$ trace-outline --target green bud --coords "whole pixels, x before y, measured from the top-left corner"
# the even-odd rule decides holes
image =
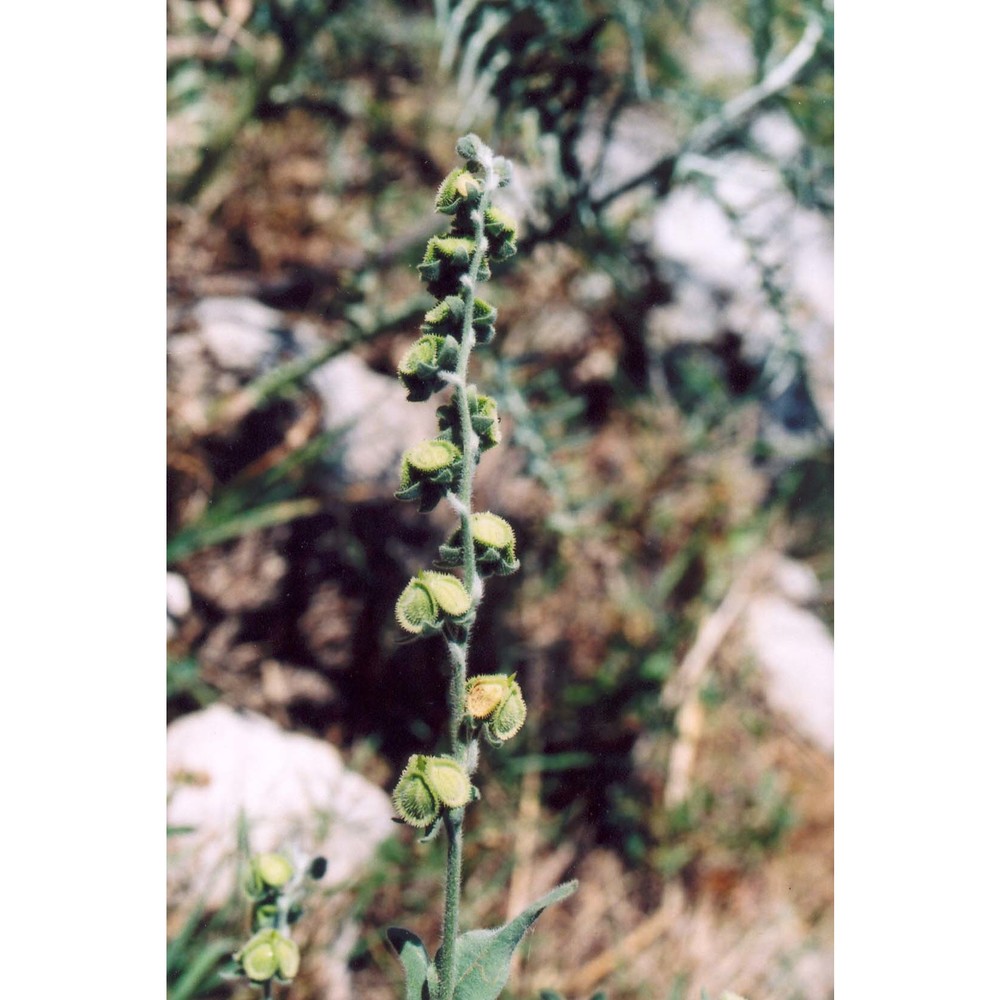
[[[263,883],[271,888],[280,888],[290,881],[294,874],[294,867],[288,859],[278,853],[264,853],[256,856],[253,861],[253,867]]]
[[[517,251],[516,234],[516,225],[512,218],[501,210],[491,206],[486,212],[485,219],[485,231],[490,255],[495,259],[500,261],[505,260],[513,256]]]
[[[483,189],[481,182],[472,174],[464,168],[455,168],[443,181],[438,191],[435,202],[435,209],[445,214],[454,214],[462,203],[478,203],[482,195]]]
[[[397,600],[395,608],[396,619],[402,629],[415,635],[428,635],[437,632],[443,623],[439,613],[437,604],[428,587],[417,578],[412,578]]]
[[[459,156],[467,160],[481,160],[488,151],[480,138],[475,133],[470,133],[460,138],[457,142],[456,147],[456,151]]]
[[[446,620],[460,620],[471,610],[471,598],[462,581],[450,574],[431,571],[421,571],[417,577],[411,579],[396,602],[396,617],[400,627],[414,635],[430,635],[440,631]]]
[[[453,295],[445,298],[426,313],[421,329],[421,333],[453,337],[456,343],[462,339],[465,307],[465,302],[461,296]],[[495,334],[496,308],[481,298],[475,298],[473,305],[472,327],[476,343],[481,345],[490,343]]]
[[[459,345],[452,336],[425,335],[419,338],[408,350],[401,360],[398,369],[398,377],[408,391],[408,400],[417,402],[425,400],[433,393],[445,387],[446,381],[440,376],[442,371],[453,372],[457,365]]]
[[[477,393],[474,386],[470,386],[468,394],[470,415],[473,429],[479,440],[479,447],[477,455],[497,445],[502,439],[498,407],[495,399],[489,396]],[[456,442],[461,440],[460,414],[458,400],[455,396],[436,410],[441,439]]]
[[[404,453],[401,465],[401,485],[395,495],[398,499],[419,501],[421,512],[429,512],[453,485],[460,480],[462,468],[462,451],[450,441],[439,438],[425,441]]]
[[[272,946],[277,960],[279,976],[284,980],[292,980],[299,970],[300,960],[300,955],[298,947],[294,941],[289,938],[274,932]]]
[[[299,948],[293,941],[271,927],[257,932],[233,958],[239,962],[248,978],[255,982],[265,982],[277,975],[286,980],[292,980],[298,971],[300,962]]]
[[[255,906],[253,913],[253,928],[257,930],[274,927],[275,922],[278,912],[278,908],[276,904],[270,903]]]
[[[450,758],[432,757],[426,759],[426,773],[428,782],[445,807],[456,808],[466,805],[472,799],[472,787],[468,776],[462,766]]]
[[[440,609],[447,616],[453,618],[462,618],[471,608],[471,597],[461,580],[450,574],[431,571],[421,571],[418,578],[426,587]]]
[[[506,520],[490,512],[479,512],[472,515],[472,530],[474,541],[485,548],[490,547],[513,554],[515,546],[515,536],[512,528]]]
[[[493,742],[504,742],[512,738],[522,727],[526,719],[527,708],[520,688],[516,681],[511,680],[511,688],[507,697],[487,720],[487,733]]]
[[[430,293],[436,298],[459,294],[462,290],[461,277],[469,272],[476,248],[473,240],[461,237],[435,236],[429,240],[423,260],[417,268]],[[474,276],[476,281],[485,281],[491,276],[488,262],[484,254],[478,273]]]
[[[261,931],[250,940],[236,956],[248,978],[256,982],[266,981],[274,977],[278,970],[278,960],[271,942],[271,936],[273,930],[266,929]]]
[[[426,778],[426,757],[419,755],[412,755],[395,788],[392,796],[394,805],[401,818],[409,825],[420,828],[429,827],[440,813],[440,800]]]
[[[519,569],[520,564],[516,554],[514,533],[509,523],[491,512],[477,512],[472,515],[472,534],[477,570],[485,577],[493,575],[510,575]],[[463,561],[461,526],[452,533],[447,542],[439,547],[440,563],[447,566],[460,566]]]

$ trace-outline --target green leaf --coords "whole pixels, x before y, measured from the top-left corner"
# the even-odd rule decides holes
[[[387,931],[388,940],[397,953],[405,971],[406,981],[406,989],[405,1000],[431,1000],[437,979],[436,971],[422,942],[418,936],[405,928],[391,926]]]
[[[578,888],[578,882],[574,880],[559,886],[532,904],[516,918],[503,927],[490,930],[476,930],[460,935],[456,945],[456,963],[457,973],[454,1000],[496,1000],[506,983],[513,953],[526,931],[547,907],[568,897]]]

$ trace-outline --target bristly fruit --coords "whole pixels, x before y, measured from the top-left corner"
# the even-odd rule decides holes
[[[393,801],[399,815],[407,824],[420,828],[430,827],[435,821],[443,808],[458,808],[467,804],[473,797],[471,782],[462,766],[450,758],[419,755],[411,755],[393,793]]]

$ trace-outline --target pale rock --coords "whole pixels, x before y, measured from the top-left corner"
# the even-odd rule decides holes
[[[179,574],[168,572],[166,576],[167,632],[168,641],[177,634],[177,622],[191,611],[191,601],[190,592],[184,577]]]
[[[821,595],[821,585],[815,572],[808,564],[785,557],[779,557],[771,569],[771,579],[779,591],[792,602],[801,605],[807,605],[818,600]]]
[[[183,576],[177,573],[167,572],[166,577],[166,590],[167,612],[171,617],[179,619],[188,614],[191,609],[191,598],[188,586]]]
[[[233,891],[239,816],[246,816],[252,852],[285,851],[305,857],[324,855],[330,864],[323,883],[333,886],[357,877],[372,858],[379,843],[393,833],[391,801],[384,791],[346,768],[334,747],[310,736],[285,732],[267,718],[218,704],[177,719],[167,730],[168,826],[194,829],[168,839],[168,898],[177,906],[202,901],[211,908],[221,906]]]
[[[798,155],[804,145],[802,134],[790,116],[784,111],[776,110],[760,114],[751,124],[749,128],[750,134],[756,145],[766,154],[777,160],[790,161]]]
[[[762,287],[761,265],[775,268],[774,281],[783,292],[786,317],[805,359],[812,396],[828,429],[833,429],[833,223],[820,212],[797,205],[773,163],[747,152],[732,152],[710,160],[694,160],[693,171],[708,171],[717,196],[710,195],[691,182],[679,182],[642,227],[651,249],[674,288],[674,301],[656,313],[656,340],[703,342],[731,329],[740,335],[746,357],[761,362],[775,345],[783,345],[785,327]],[[720,203],[720,199],[736,217],[731,219]]]
[[[834,684],[834,641],[821,619],[792,603],[785,596],[766,594],[753,598],[747,610],[747,638],[749,648],[763,675],[769,702],[773,708],[786,716],[796,729],[831,754],[834,746],[833,708]]]
[[[200,339],[218,365],[225,370],[255,374],[271,366],[283,343],[277,332],[282,329],[283,317],[281,313],[249,298],[229,298],[219,297],[202,300],[194,307],[193,314],[200,327]]]
[[[323,419],[326,429],[343,428],[342,473],[347,482],[398,484],[400,460],[404,451],[426,439],[435,437],[438,433],[434,405],[414,406],[406,400],[406,394],[397,379],[374,372],[357,356],[345,353],[329,361],[312,374],[310,382],[322,399],[324,411]]]

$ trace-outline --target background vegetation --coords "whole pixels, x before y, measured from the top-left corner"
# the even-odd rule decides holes
[[[602,985],[615,998],[694,996],[745,979],[765,997],[822,997],[831,979],[798,961],[808,951],[827,969],[832,945],[832,762],[769,708],[763,683],[739,643],[722,643],[692,693],[704,713],[695,771],[680,800],[666,794],[689,693],[676,680],[703,627],[760,553],[777,551],[811,564],[824,586],[814,610],[831,626],[833,432],[827,372],[812,347],[817,319],[796,296],[793,261],[778,251],[792,215],[828,224],[833,209],[832,14],[818,4],[773,1],[463,2],[168,0],[168,566],[190,586],[191,609],[177,621],[168,646],[168,719],[220,699],[331,740],[368,778],[389,789],[409,752],[443,728],[438,648],[397,644],[392,605],[414,566],[431,560],[442,531],[353,470],[349,426],[325,421],[316,375],[332,359],[352,354],[371,372],[391,375],[428,305],[414,268],[438,223],[428,209],[460,133],[473,128],[520,169],[512,209],[521,219],[520,253],[490,286],[501,310],[494,362],[483,373],[507,415],[505,448],[485,458],[477,489],[517,530],[523,572],[491,586],[472,650],[477,672],[516,671],[533,711],[518,753],[488,761],[490,808],[471,813],[468,876],[484,923],[504,918],[509,881],[530,869],[582,878],[580,900],[545,918],[511,998],[554,984],[572,996]],[[368,880],[350,891],[363,934],[350,960],[360,997],[396,997],[400,978],[380,934],[391,921],[434,927],[438,869],[403,836],[386,844]],[[742,253],[737,267],[753,276],[756,312],[728,308],[746,288],[702,287],[706,329],[690,335],[691,291],[703,279],[689,259],[671,257],[662,207],[696,195],[716,205]],[[281,312],[286,345],[253,367],[193,369],[172,346],[198,327],[204,301],[245,297]],[[210,976],[237,913],[174,929],[171,997],[232,994]],[[787,213],[762,218],[733,179],[746,163],[777,177]],[[535,842],[520,837],[517,816],[537,816]],[[712,940],[700,950],[676,944],[708,927]],[[183,975],[199,955],[206,975]],[[288,683],[263,684],[269,669]]]

